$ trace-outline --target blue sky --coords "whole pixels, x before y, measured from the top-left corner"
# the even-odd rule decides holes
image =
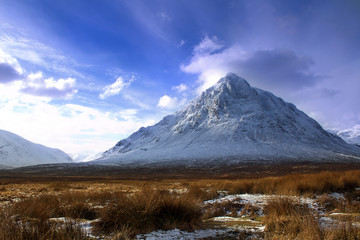
[[[268,90],[297,106],[329,129],[344,129],[360,124],[360,2],[356,0],[300,1],[272,0],[243,1],[211,0],[180,1],[171,0],[133,1],[26,0],[22,1],[0,0],[0,128],[20,135],[32,141],[58,148],[70,153],[93,153],[105,150],[140,127],[154,124],[166,115],[172,113],[228,72],[234,72],[248,80],[251,85]]]

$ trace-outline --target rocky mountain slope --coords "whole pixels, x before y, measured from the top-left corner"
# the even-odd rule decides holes
[[[65,153],[62,150],[46,147],[42,145],[33,143],[17,135],[7,131],[0,130],[0,168],[18,167],[34,165],[42,164],[59,163],[73,163],[72,159]]]
[[[359,160],[360,148],[348,144],[338,137],[324,130],[316,121],[297,109],[295,105],[286,102],[267,91],[251,87],[247,81],[234,74],[230,73],[174,114],[164,117],[158,124],[145,128],[141,128],[130,136],[118,142],[114,147],[103,153],[96,163],[109,164],[142,164],[157,163],[184,164],[188,165],[195,164],[229,164],[234,162],[255,161],[292,161],[309,160],[313,161],[350,159]]]

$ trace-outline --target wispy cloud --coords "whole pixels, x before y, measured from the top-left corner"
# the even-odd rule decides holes
[[[182,39],[182,41],[181,39],[177,45],[178,47],[182,47],[186,42],[186,41]]]
[[[45,69],[55,71],[59,73],[80,77],[84,76],[80,72],[75,69],[77,65],[74,59],[67,56],[57,49],[44,43],[30,37],[28,33],[24,30],[20,30],[8,24],[2,24],[0,27],[0,48],[2,52],[7,54],[18,60],[24,61]]]
[[[117,78],[115,82],[111,84],[104,87],[103,90],[103,91],[99,96],[100,99],[104,99],[109,97],[111,96],[118,95],[122,89],[123,89],[129,86],[133,82],[135,77],[133,75],[128,81],[124,81],[124,80],[121,76]]]
[[[187,85],[186,85],[182,83],[180,85],[172,87],[172,89],[178,91],[176,92],[181,93],[187,90],[188,89]]]
[[[125,3],[128,10],[132,13],[134,18],[143,28],[154,36],[163,40],[167,40],[168,38],[167,34],[164,30],[164,24],[171,22],[171,16],[164,10],[159,12],[155,11],[145,2],[139,1],[127,1],[123,3]]]
[[[177,97],[171,97],[167,95],[163,95],[159,100],[157,106],[161,108],[168,109],[176,109],[181,106],[185,104],[186,100],[187,99],[182,99],[180,102]]]
[[[161,11],[157,13],[157,15],[162,21],[166,21],[171,22],[172,20],[172,19],[168,14],[168,13],[164,11]]]
[[[218,50],[222,49],[224,47],[221,43],[217,38],[216,36],[211,37],[211,38],[206,35],[205,36],[199,44],[194,47],[194,56],[197,57],[204,55],[212,54],[213,53]]]

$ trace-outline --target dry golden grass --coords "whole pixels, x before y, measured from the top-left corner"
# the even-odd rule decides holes
[[[0,218],[0,239],[7,240],[45,240],[49,239],[58,240],[72,239],[77,240],[83,240],[87,239],[87,235],[79,226],[75,221],[69,221],[64,223],[60,225],[50,221],[48,219],[26,218],[15,213],[11,211],[13,209],[1,209]]]
[[[232,194],[250,193],[273,194],[292,195],[313,194],[317,194],[333,192],[342,192],[353,189],[360,186],[360,171],[337,172],[323,172],[315,174],[295,174],[278,177],[271,177],[251,179],[225,180],[210,180],[206,183],[211,185],[212,187],[219,190],[227,190]],[[203,182],[206,180],[199,180],[199,182]]]
[[[158,229],[164,229],[164,230],[176,228],[187,230],[193,230],[196,226],[200,224],[202,214],[200,205],[202,203],[196,198],[192,198],[185,194],[183,195],[179,195],[163,191],[145,189],[132,195],[124,195],[121,197],[113,200],[99,212],[100,221],[96,222],[95,229],[97,232],[104,233],[111,233],[121,231],[125,228],[136,234],[149,232]]]
[[[143,233],[157,229],[166,229],[177,228],[190,230],[196,228],[202,220],[232,212],[232,216],[244,215],[251,218],[256,218],[258,210],[254,206],[227,202],[212,205],[201,209],[200,205],[203,201],[217,197],[219,191],[227,191],[231,194],[240,193],[255,193],[293,195],[303,195],[324,194],[318,201],[328,212],[337,211],[347,213],[360,213],[360,191],[353,191],[353,189],[360,186],[360,170],[343,172],[323,172],[315,174],[301,174],[248,179],[159,179],[137,180],[118,180],[114,179],[94,181],[90,180],[72,181],[47,181],[34,183],[25,181],[4,181],[0,183],[0,239],[86,239],[85,234],[75,225],[71,222],[57,228],[48,219],[54,217],[68,217],[74,219],[100,219],[96,226],[97,233],[111,234],[116,239],[128,239],[138,233]],[[321,229],[315,216],[307,206],[288,198],[276,199],[268,204],[264,221],[267,227],[266,237],[270,239],[359,239],[359,229],[350,225],[344,225],[331,229]],[[339,192],[347,192],[343,201],[326,194],[334,191]],[[19,222],[27,223],[28,228],[24,228]],[[353,218],[346,221],[359,221]],[[58,229],[63,229],[61,234]]]
[[[265,233],[265,239],[294,239],[305,240],[309,239],[330,240],[356,240],[360,239],[360,229],[358,225],[359,219],[350,218],[344,219],[333,225],[320,227],[319,222],[313,210],[309,208],[306,204],[302,204],[299,200],[295,200],[287,197],[278,197],[268,202],[265,208],[265,217],[263,218],[263,222],[266,226]],[[349,202],[345,202],[344,205],[346,209]]]
[[[280,197],[269,201],[264,210],[265,212],[265,216],[263,222],[266,226],[265,233],[267,238],[272,239],[312,239],[316,240],[321,238],[321,233],[318,222],[315,217],[311,209],[307,205],[300,203],[300,201],[285,197]]]
[[[360,238],[360,228],[358,227],[354,227],[352,223],[344,223],[329,229],[324,230],[322,234],[322,239],[325,240],[359,240]]]

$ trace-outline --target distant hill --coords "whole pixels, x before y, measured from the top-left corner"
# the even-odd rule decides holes
[[[0,130],[0,168],[19,167],[42,164],[59,163],[73,163],[72,159],[65,153],[62,150],[46,147],[42,145],[31,142],[13,133],[4,130]]]
[[[355,125],[354,127],[347,129],[339,131],[336,134],[345,140],[346,142],[354,144],[360,145],[360,125]]]

